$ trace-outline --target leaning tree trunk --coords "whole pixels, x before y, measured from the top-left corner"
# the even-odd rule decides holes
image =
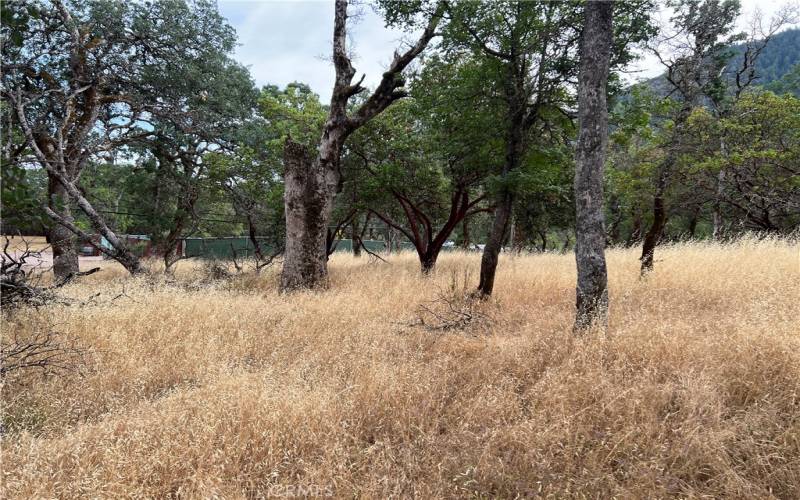
[[[650,228],[643,238],[642,253],[640,258],[641,264],[640,272],[642,276],[652,271],[654,266],[654,261],[655,249],[658,243],[661,239],[667,222],[667,212],[665,204],[665,196],[666,192],[668,171],[671,166],[671,160],[668,158],[660,170],[656,188],[656,192],[653,201],[653,220]]]
[[[63,169],[59,170],[48,165],[48,174],[54,177],[63,187],[68,198],[77,205],[87,218],[92,228],[105,238],[111,249],[99,248],[103,253],[120,263],[130,274],[135,275],[144,272],[138,257],[132,253],[125,243],[108,225],[83,194],[66,175]],[[90,237],[70,219],[65,218],[45,204],[43,208],[46,214],[57,223],[68,229],[74,234],[86,238]]]
[[[497,199],[492,227],[482,254],[479,282],[478,293],[485,298],[492,294],[500,253],[508,232],[513,206],[513,195],[508,187],[504,185]],[[506,156],[502,174],[503,179],[507,179],[508,175],[516,169],[522,156],[524,145],[523,136],[524,132],[523,127],[525,106],[518,103],[512,109],[506,149]]]
[[[53,270],[56,280],[65,280],[79,271],[79,260],[76,246],[77,242],[74,233],[63,225],[53,221],[50,226],[48,233],[48,241],[52,249],[53,261]],[[68,197],[63,185],[53,176],[48,176],[48,207],[66,220],[73,221]]]
[[[184,227],[185,221],[183,217],[179,215],[175,217],[174,225],[162,243],[161,247],[165,269],[164,270],[164,274],[172,275],[174,271],[174,266],[182,257],[178,249],[178,244],[181,238],[180,237]]]
[[[93,229],[106,239],[111,246],[111,250],[98,247],[102,252],[120,263],[133,275],[144,271],[138,259],[127,247],[124,243],[110,228],[75,184],[83,165],[85,158],[80,153],[76,159],[71,151],[81,151],[84,145],[76,144],[64,147],[63,138],[59,136],[58,142],[46,134],[33,131],[27,119],[23,103],[19,96],[13,98],[16,117],[24,135],[28,146],[47,173],[49,182],[53,187],[57,182],[61,187],[49,190],[49,194],[58,193],[56,197],[50,196],[47,203],[41,208],[55,222],[79,237],[87,239],[91,236],[76,225],[69,212],[63,214],[50,206],[54,198],[68,199],[84,213]],[[78,93],[84,93],[88,108],[84,110],[77,126],[85,131],[80,136],[89,133],[98,116],[100,97],[95,83],[81,89]],[[79,81],[83,79],[84,68],[78,57],[70,59],[73,72]],[[65,118],[60,130],[76,125]],[[70,24],[70,16],[64,11],[62,16]],[[64,240],[56,235],[54,239],[58,244]],[[55,150],[57,143],[60,149],[57,155]],[[70,117],[74,117],[75,113],[66,113]]]
[[[507,180],[510,173],[516,170],[524,153],[525,145],[524,137],[529,116],[527,100],[524,90],[524,85],[517,72],[512,70],[509,74],[510,81],[506,90],[509,108],[509,119],[506,140],[506,149],[505,160],[501,175],[503,180]],[[513,205],[513,194],[505,184],[498,196],[493,224],[482,255],[478,292],[482,297],[486,298],[492,294],[499,257],[503,243],[506,238]]]
[[[327,285],[327,232],[332,210],[336,184],[333,169],[325,168],[319,158],[313,159],[305,146],[287,139],[284,149],[285,212],[287,237],[281,281],[281,286],[284,292],[300,288],[315,288]]]
[[[495,210],[495,215],[491,231],[482,255],[478,291],[482,296],[487,297],[492,294],[499,257],[500,252],[502,249],[502,244],[505,239],[512,208],[512,197],[510,193],[506,191],[500,198],[497,206]]]
[[[653,270],[655,250],[662,237],[667,224],[668,212],[666,205],[666,197],[674,167],[677,161],[681,145],[685,139],[685,126],[691,113],[695,101],[694,97],[688,97],[676,117],[673,131],[674,137],[674,143],[668,150],[665,158],[658,170],[658,176],[656,180],[655,193],[653,201],[653,216],[652,225],[644,237],[642,247],[640,276],[644,276]]]
[[[604,225],[603,188],[603,173],[608,135],[608,115],[606,90],[613,33],[612,28],[613,3],[602,1],[586,2],[581,47],[578,98],[579,135],[576,150],[576,168],[574,182],[576,209],[576,243],[575,250],[577,269],[576,308],[575,331],[580,331],[595,323],[605,325],[607,321],[608,293],[605,255],[606,235]]]
[[[658,196],[654,199],[653,210],[653,223],[643,239],[642,254],[640,258],[641,262],[641,267],[640,271],[643,276],[652,271],[654,267],[654,261],[655,249],[663,234],[667,219],[663,196]]]

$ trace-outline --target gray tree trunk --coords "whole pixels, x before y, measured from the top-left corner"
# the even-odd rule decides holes
[[[359,232],[359,228],[358,221],[359,217],[355,216],[351,222],[350,229],[351,227],[351,249],[353,256],[357,258],[361,256],[361,233]]]
[[[119,238],[69,178],[65,174],[63,170],[59,170],[45,163],[48,174],[54,177],[62,185],[67,196],[78,206],[88,219],[92,228],[105,238],[110,245],[111,249],[99,248],[102,252],[118,262],[133,275],[144,272],[139,260],[127,247],[124,241]],[[76,235],[88,239],[89,235],[75,225],[71,219],[66,219],[46,205],[44,209],[45,213],[55,221]]]
[[[594,323],[605,325],[607,321],[608,297],[605,252],[606,238],[604,225],[603,184],[603,174],[608,136],[608,118],[606,88],[613,37],[612,19],[613,5],[612,1],[588,1],[585,6],[584,25],[581,43],[580,69],[578,95],[579,134],[576,149],[576,168],[574,182],[576,205],[576,236],[577,290],[575,330],[579,331]]]
[[[306,147],[287,139],[284,150],[285,213],[287,234],[281,283],[282,290],[288,291],[300,288],[313,288],[327,285],[328,276],[326,242],[328,224],[331,214],[336,183],[332,170],[322,168],[320,160],[312,158]]]
[[[66,227],[56,222],[52,222],[48,232],[48,241],[51,247],[53,256],[53,270],[56,281],[65,280],[79,271],[79,262],[75,235]],[[62,184],[52,176],[48,175],[48,207],[65,219],[71,221],[73,220],[67,194]]]
[[[306,147],[290,140],[286,141],[284,152],[285,172],[285,192],[286,244],[281,281],[281,290],[288,291],[303,288],[314,288],[327,285],[327,231],[330,221],[333,203],[339,183],[339,164],[342,145],[350,134],[383,111],[395,101],[408,95],[403,89],[402,71],[423,51],[433,37],[442,15],[444,4],[439,4],[416,43],[402,53],[396,52],[391,64],[373,93],[353,113],[348,114],[349,99],[366,89],[360,85],[364,77],[357,83],[351,84],[355,72],[346,49],[347,32],[346,28],[348,0],[336,0],[334,9],[333,56],[335,79],[329,112],[315,155],[311,155]]]
[[[68,198],[85,214],[94,230],[107,239],[112,248],[111,250],[100,248],[102,252],[120,263],[133,275],[144,271],[138,259],[109,227],[75,184],[85,158],[72,159],[65,151],[63,140],[56,141],[44,135],[39,135],[37,139],[26,118],[23,101],[16,95],[12,98],[18,120],[26,139],[27,144],[47,173],[49,181],[53,187],[49,188],[49,195],[54,191],[58,193],[58,197]],[[53,221],[81,238],[89,239],[90,235],[75,225],[70,212],[66,217],[50,207],[54,197],[48,196],[48,203],[43,206],[43,210]],[[90,111],[85,115],[84,124],[94,124],[98,114],[97,97],[94,89],[90,88],[86,93],[92,96],[89,100],[93,102]],[[70,157],[70,162],[64,161]],[[58,154],[55,153],[58,145]],[[57,183],[60,187],[54,188]]]

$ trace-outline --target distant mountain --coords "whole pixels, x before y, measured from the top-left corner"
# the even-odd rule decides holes
[[[800,61],[800,29],[793,29],[781,32],[772,38],[759,57],[756,64],[756,72],[759,78],[758,85],[766,85],[779,80],[791,72]],[[733,68],[741,62],[741,55],[734,57]],[[744,46],[737,46],[737,51],[740,55],[744,50]]]
[[[780,33],[773,37],[765,48],[756,63],[757,84],[778,94],[791,93],[800,97],[800,29],[791,29]],[[734,63],[741,61],[741,54],[735,58]],[[744,50],[743,47],[737,47],[740,53]]]
[[[792,93],[800,97],[800,29],[790,29],[777,34],[772,38],[759,56],[756,63],[756,71],[757,79],[754,83],[777,93]],[[666,95],[670,89],[664,76],[658,76],[646,82],[657,94]],[[728,67],[737,68],[741,63],[745,47],[744,45],[737,45],[732,48],[737,54],[732,59]]]

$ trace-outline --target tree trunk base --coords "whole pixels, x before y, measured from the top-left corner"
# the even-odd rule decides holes
[[[285,211],[287,236],[281,280],[281,290],[287,292],[302,289],[326,288],[328,284],[327,255],[327,245],[328,227],[333,201],[333,192],[329,186],[326,169],[317,162],[312,160],[306,147],[287,139],[284,150],[285,168]]]
[[[499,260],[499,255],[502,249],[502,244],[507,232],[512,206],[512,200],[511,195],[507,194],[503,196],[498,207],[496,208],[495,217],[490,235],[482,255],[478,291],[480,295],[487,297],[492,295],[496,272]]]
[[[51,247],[53,258],[53,272],[56,280],[67,279],[79,272],[79,258],[77,246],[77,239],[71,230],[54,221],[49,230],[47,240]],[[68,197],[63,185],[51,176],[48,176],[48,192],[49,196],[48,205],[50,209],[59,214],[66,220],[72,220],[71,210],[68,204]]]

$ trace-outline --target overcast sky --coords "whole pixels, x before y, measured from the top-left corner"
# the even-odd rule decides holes
[[[334,76],[333,67],[330,61],[333,24],[333,1],[301,0],[219,0],[219,10],[237,31],[240,45],[236,51],[236,58],[250,69],[252,75],[258,85],[271,83],[283,86],[294,81],[308,83],[326,102],[330,97]],[[371,86],[377,85],[383,72],[390,62],[394,49],[403,38],[404,32],[385,29],[382,19],[368,6],[362,6],[362,18],[349,22],[350,43],[355,52],[354,64],[358,79],[363,72],[367,75],[365,82]]]
[[[333,68],[330,62],[333,10],[333,0],[218,0],[220,11],[237,31],[240,45],[236,51],[236,58],[250,69],[252,75],[258,85],[275,84],[282,86],[293,81],[308,83],[325,101],[329,100],[333,81]],[[385,28],[382,19],[368,6],[363,6],[362,17],[350,26],[351,44],[356,56],[353,62],[358,76],[366,72],[366,84],[376,86],[404,32]],[[767,16],[774,13],[786,0],[742,0],[744,18],[758,6]],[[652,58],[645,58],[636,64],[628,78],[656,76],[661,70]]]

